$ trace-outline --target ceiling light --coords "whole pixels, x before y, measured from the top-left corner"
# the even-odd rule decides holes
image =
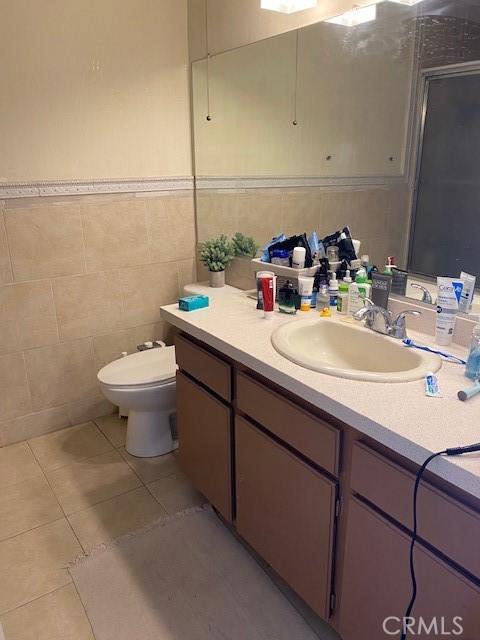
[[[312,8],[317,6],[317,0],[261,0],[261,8],[282,13],[289,14],[307,9]]]
[[[376,4],[363,7],[357,7],[340,15],[334,17],[326,20],[326,22],[340,25],[350,27],[371,21],[376,20]]]
[[[390,2],[394,2],[400,4],[406,5],[409,6],[413,6],[423,1],[424,0],[389,0]]]

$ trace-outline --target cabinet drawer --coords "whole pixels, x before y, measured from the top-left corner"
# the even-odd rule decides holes
[[[231,521],[232,517],[231,433],[231,409],[178,371],[177,376],[177,422],[179,441],[179,465],[196,488],[210,501],[227,520]]]
[[[418,535],[475,576],[480,576],[480,515],[427,483],[421,482],[418,495]],[[353,490],[410,529],[413,527],[413,495],[415,476],[383,456],[360,443],[356,443],[353,448],[351,485]]]
[[[399,529],[353,497],[349,506],[345,554],[340,603],[340,633],[343,640],[383,640],[389,637],[399,638],[398,629],[411,595],[409,560],[410,538]],[[452,569],[418,543],[414,555],[418,589],[416,602],[412,614],[417,624],[414,633],[409,633],[407,638],[436,639],[445,636],[455,637],[459,635],[454,618],[461,618],[463,633],[459,636],[465,640],[477,638],[480,627],[480,593],[479,588]],[[421,618],[429,626],[433,623],[430,633],[420,632],[418,625]],[[446,634],[442,633],[442,619]]]
[[[335,484],[310,467],[245,420],[237,416],[236,423],[236,484],[237,506],[236,525],[239,533],[272,567],[320,616],[327,618],[329,614],[329,597],[334,535],[334,517],[336,493]]]
[[[189,373],[193,377],[204,384],[227,402],[231,402],[231,366],[226,362],[195,344],[183,336],[179,335],[175,337],[176,357],[179,368]]]
[[[237,406],[240,410],[315,463],[334,475],[338,475],[339,457],[340,431],[319,418],[311,414],[245,374],[237,373]]]

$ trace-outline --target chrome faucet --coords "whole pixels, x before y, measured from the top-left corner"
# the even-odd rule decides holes
[[[429,304],[433,304],[433,300],[431,294],[427,288],[422,285],[418,283],[411,283],[410,287],[415,288],[421,290],[423,293],[422,300],[420,300],[424,303]]]
[[[357,311],[353,315],[354,319],[358,321],[365,320],[365,327],[377,332],[394,338],[403,340],[407,338],[406,325],[406,315],[420,316],[421,312],[413,310],[407,310],[400,312],[397,316],[393,317],[392,313],[382,307],[375,305],[370,299],[365,297],[366,306]],[[376,320],[380,317],[385,321],[379,325]]]

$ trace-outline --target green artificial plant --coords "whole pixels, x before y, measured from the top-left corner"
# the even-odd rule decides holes
[[[245,256],[253,258],[256,256],[259,247],[253,238],[254,237],[248,237],[238,231],[232,239],[233,250],[235,257]]]
[[[212,272],[220,272],[225,270],[231,263],[234,257],[233,245],[224,234],[219,237],[209,240],[204,243],[200,253],[200,258],[203,264]]]

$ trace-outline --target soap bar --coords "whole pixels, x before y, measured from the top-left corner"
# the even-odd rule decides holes
[[[204,295],[193,295],[191,296],[181,297],[178,302],[180,310],[185,311],[191,311],[199,309],[209,307],[209,300],[208,296]]]

